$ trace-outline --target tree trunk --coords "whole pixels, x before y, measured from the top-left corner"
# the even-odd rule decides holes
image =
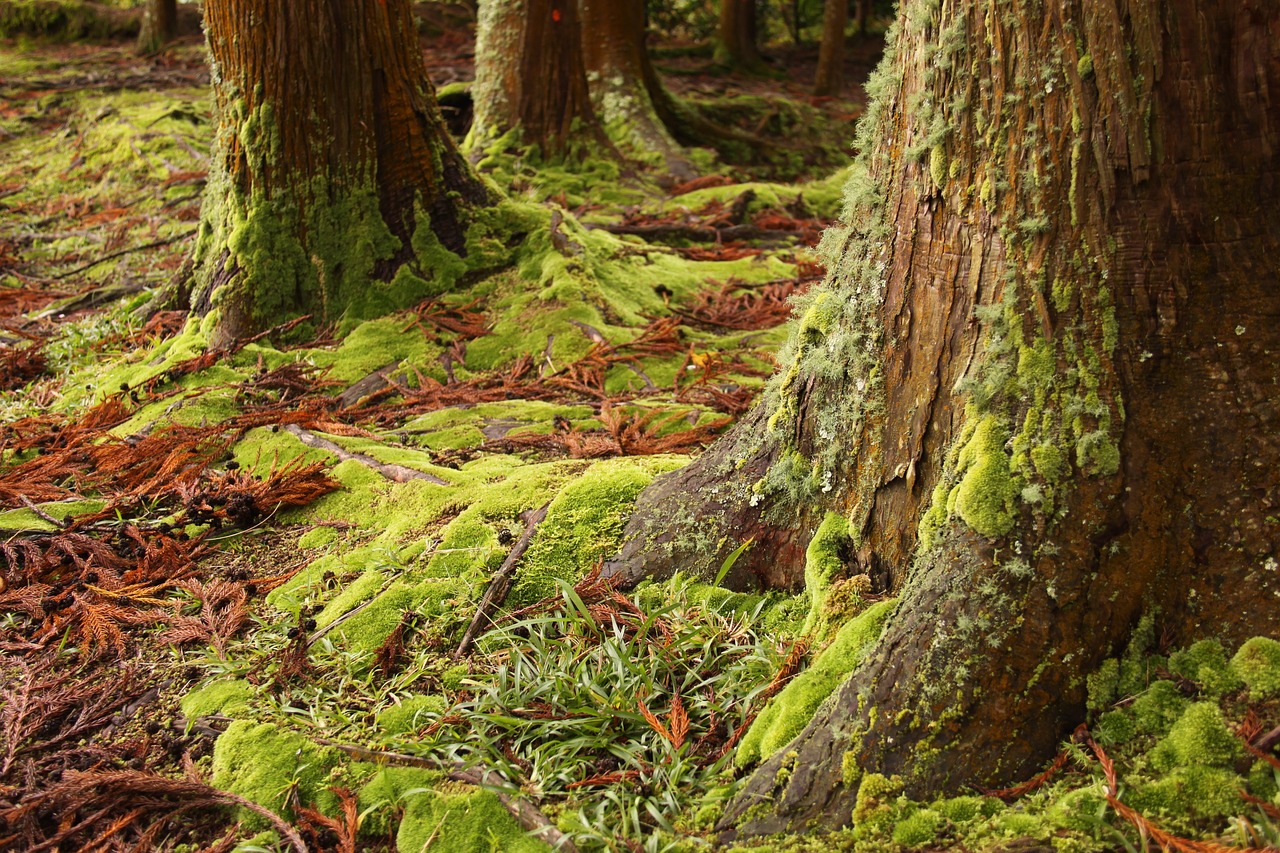
[[[470,170],[447,134],[425,71],[408,0],[368,4],[352,0],[209,0],[204,11],[215,87],[217,133],[194,262],[192,308],[202,314],[217,312],[215,346],[308,312],[321,324],[359,319],[399,308],[451,287],[465,267],[465,240],[471,207],[490,203],[489,191]]]
[[[521,128],[521,142],[554,154],[568,153],[568,141],[588,139],[597,143],[594,153],[579,148],[574,154],[604,153],[654,165],[680,182],[698,175],[669,129],[689,124],[686,114],[662,86],[645,49],[645,5],[643,0],[528,0],[485,0],[481,8],[477,41],[476,120],[468,144],[477,153],[511,129]]]
[[[860,36],[865,37],[868,35],[868,26],[871,8],[873,4],[874,0],[857,0],[856,11],[856,17],[857,31]]]
[[[758,31],[756,7],[756,0],[721,0],[716,50],[717,60],[725,64],[746,70],[756,70],[763,66],[763,60],[758,49]]]
[[[845,37],[845,30],[848,18],[848,0],[826,0],[824,7],[823,29],[815,78],[814,94],[820,96],[835,96],[840,94],[844,86],[843,72]]]
[[[611,138],[629,156],[641,159],[657,157],[662,168],[676,180],[687,182],[698,174],[671,133],[683,125],[683,111],[662,84],[649,58],[645,42],[645,0],[580,0],[584,33],[590,35],[583,42],[592,98]]]
[[[144,55],[156,52],[175,37],[177,30],[177,0],[148,0],[142,16],[136,49],[138,53]]]
[[[583,134],[602,137],[588,91],[578,0],[483,0],[477,28],[477,74],[473,94],[475,107],[474,144],[478,147],[518,127],[525,145],[538,145],[545,153],[562,154],[575,138]]]
[[[830,275],[803,307],[775,378],[756,412],[688,469],[658,480],[641,498],[624,551],[609,572],[630,581],[679,566],[714,571],[742,530],[756,542],[732,568],[730,585],[797,585],[803,577],[799,545],[827,509],[847,517],[854,542],[845,573],[878,575],[901,599],[876,648],[798,738],[763,764],[728,810],[722,825],[752,834],[846,824],[856,798],[856,769],[903,776],[909,794],[925,798],[975,785],[1000,787],[1032,776],[1084,715],[1085,677],[1125,645],[1142,614],[1156,612],[1162,636],[1179,645],[1209,634],[1230,642],[1280,629],[1276,559],[1280,543],[1280,286],[1274,261],[1280,248],[1280,103],[1280,7],[1262,0],[1071,0],[1052,4],[1015,0],[995,15],[958,2],[903,1],[859,134],[860,167],[848,190],[848,216],[823,239]],[[710,516],[714,528],[695,537],[672,526]],[[679,491],[702,482],[702,495]]]

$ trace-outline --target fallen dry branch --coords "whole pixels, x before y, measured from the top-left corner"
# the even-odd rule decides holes
[[[365,454],[349,451],[334,442],[317,435],[296,424],[289,424],[285,429],[309,447],[320,449],[333,454],[343,461],[355,461],[369,468],[389,480],[399,483],[404,483],[413,480],[423,480],[438,485],[448,485],[448,481],[425,472],[392,463],[382,463]]]
[[[481,631],[493,624],[492,616],[503,603],[513,584],[516,566],[532,542],[538,526],[545,517],[550,503],[538,509],[522,513],[521,518],[525,524],[525,529],[491,580],[471,621],[454,653],[455,660],[468,654],[476,638]]]

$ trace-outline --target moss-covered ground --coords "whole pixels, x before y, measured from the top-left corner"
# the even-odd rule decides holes
[[[581,850],[701,850],[716,845],[715,820],[747,768],[785,748],[863,655],[894,605],[849,568],[850,531],[833,515],[808,550],[807,589],[794,596],[734,594],[708,584],[720,567],[688,565],[678,578],[624,595],[599,582],[592,569],[614,552],[635,496],[654,478],[683,464],[745,411],[771,370],[792,297],[822,274],[806,243],[837,211],[847,171],[834,168],[789,185],[732,173],[677,195],[609,163],[529,168],[509,146],[487,152],[480,165],[507,194],[491,226],[522,237],[500,247],[500,271],[408,310],[297,341],[286,330],[215,352],[199,318],[144,308],[189,255],[211,133],[202,56],[190,45],[141,61],[122,48],[0,43],[0,311],[6,331],[0,354],[0,531],[0,849],[84,845],[109,828],[124,849],[243,850],[539,851],[569,842]],[[829,837],[769,839],[737,850],[1000,849],[1019,844],[1075,851],[1140,849],[1156,831],[1256,847],[1279,842],[1276,760],[1266,739],[1280,716],[1280,645],[1261,637],[1236,650],[1209,641],[1175,653],[1141,643],[1091,678],[1091,735],[1068,745],[1057,773],[1035,789],[912,803],[891,780],[845,768],[859,795],[854,828]],[[762,113],[782,130],[854,109],[782,111],[725,95],[712,110],[722,120]],[[514,584],[471,648],[458,651],[491,577],[515,554]],[[985,457],[972,459],[957,508],[996,528],[1004,506],[979,488]],[[751,224],[757,240],[703,243],[690,232]],[[85,772],[110,775],[111,797],[82,784]],[[792,175],[823,161],[796,155]]]

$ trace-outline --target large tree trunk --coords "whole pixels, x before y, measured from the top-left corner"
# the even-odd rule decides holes
[[[408,0],[365,3],[354,0],[208,0],[205,15],[215,89],[217,134],[196,252],[192,307],[199,313],[217,312],[215,345],[308,312],[323,324],[385,313],[449,287],[461,273],[470,207],[489,203],[489,191],[470,170],[446,132],[425,70]]]
[[[643,0],[483,0],[477,36],[477,80],[474,88],[475,122],[468,144],[477,152],[512,129],[519,128],[523,145],[537,145],[546,153],[604,154],[652,164],[681,182],[696,177],[696,172],[668,127],[681,127],[684,115],[658,79],[645,49],[645,8]],[[595,150],[568,151],[568,142],[585,140],[594,143]]]
[[[838,96],[843,88],[845,32],[848,19],[848,0],[826,0],[824,7],[823,28],[815,77],[814,94],[820,96]]]
[[[758,47],[758,30],[756,0],[721,0],[716,47],[717,59],[726,64],[747,70],[754,70],[764,66]]]
[[[478,147],[518,127],[524,144],[540,146],[545,153],[562,154],[573,140],[582,136],[601,138],[599,127],[588,90],[578,0],[486,0],[481,4],[477,33],[477,75],[473,93],[475,109],[473,144]]]
[[[1053,4],[1016,0],[994,15],[961,2],[904,1],[859,132],[864,173],[849,184],[850,216],[823,241],[831,275],[807,305],[760,410],[689,469],[657,481],[642,498],[624,552],[609,571],[628,580],[682,566],[714,570],[741,531],[757,540],[730,573],[733,586],[800,583],[799,546],[825,509],[848,517],[854,545],[846,573],[880,575],[902,598],[877,647],[795,742],[764,762],[723,822],[754,833],[848,823],[857,791],[843,782],[851,767],[902,776],[910,793],[925,797],[975,784],[997,787],[1031,776],[1084,715],[1084,677],[1125,644],[1142,613],[1156,610],[1164,637],[1181,644],[1210,633],[1229,641],[1280,629],[1280,610],[1271,605],[1280,539],[1280,289],[1275,262],[1280,245],[1280,103],[1280,7],[1264,0],[1070,0]],[[673,522],[711,516],[715,530],[696,537],[670,529]]]
[[[142,16],[136,49],[139,54],[150,54],[157,51],[174,38],[177,32],[177,0],[148,0]]]

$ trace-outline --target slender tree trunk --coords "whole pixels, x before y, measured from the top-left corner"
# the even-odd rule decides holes
[[[195,256],[192,306],[198,313],[217,313],[215,344],[277,324],[288,317],[309,313],[325,324],[392,311],[452,285],[461,273],[470,208],[490,202],[489,192],[467,166],[445,130],[423,62],[408,1],[396,0],[369,4],[352,0],[207,0],[205,16],[214,79],[217,134]]]
[[[696,176],[696,171],[671,132],[686,123],[684,113],[662,84],[649,58],[645,43],[645,0],[580,0],[584,33],[584,56],[594,104],[611,138],[630,156],[640,158],[658,156],[663,169],[677,180],[686,181]]]
[[[859,135],[864,156],[849,189],[849,218],[823,240],[831,275],[804,307],[779,371],[757,412],[688,469],[658,481],[642,496],[626,548],[609,571],[629,580],[681,566],[711,570],[747,534],[757,542],[733,567],[733,586],[799,584],[801,547],[820,512],[839,511],[850,523],[852,546],[845,574],[868,574],[900,593],[900,602],[875,650],[795,741],[763,763],[721,824],[752,834],[846,824],[851,817],[859,771],[899,774],[915,797],[1015,782],[1033,775],[1084,715],[1085,676],[1125,645],[1142,614],[1157,611],[1161,634],[1178,644],[1212,633],[1229,642],[1280,629],[1280,610],[1271,605],[1280,543],[1280,282],[1275,265],[1280,237],[1280,8],[1262,0],[1071,0],[1054,4],[1015,0],[997,16],[958,2],[903,2]],[[673,526],[709,517],[696,538]]]
[[[763,61],[758,48],[758,27],[755,0],[721,0],[716,50],[718,60],[732,66],[752,70],[762,67]]]
[[[857,31],[860,36],[865,37],[868,35],[868,28],[870,13],[874,0],[857,0],[856,11],[856,17]]]
[[[814,94],[820,96],[835,96],[840,94],[844,86],[843,72],[845,37],[845,30],[848,18],[848,0],[826,0],[824,7],[823,28],[815,79]]]
[[[136,49],[139,54],[150,54],[157,51],[174,38],[177,32],[177,0],[148,0],[142,18]]]
[[[480,146],[514,128],[520,128],[523,143],[538,146],[548,153],[562,153],[578,135],[602,137],[588,90],[578,0],[484,0],[481,5],[477,34],[477,77],[473,92],[475,111],[473,144]]]

